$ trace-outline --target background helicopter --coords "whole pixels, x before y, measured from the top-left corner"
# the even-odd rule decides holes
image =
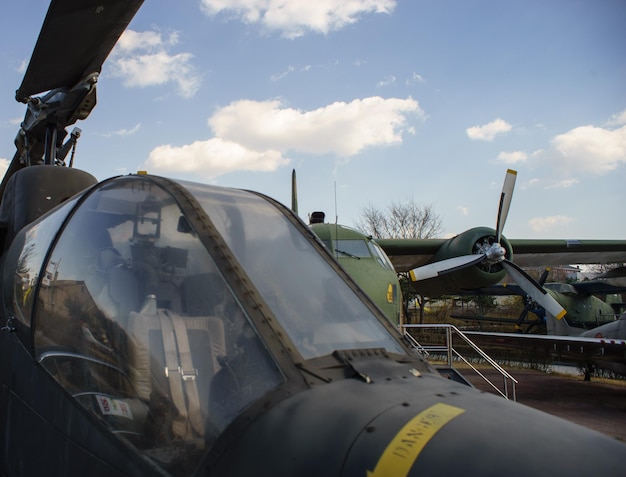
[[[145,175],[118,176],[98,183],[88,174],[63,165],[65,127],[87,116],[93,107],[95,79],[108,52],[142,3],[123,0],[53,0],[18,97],[29,105],[18,136],[17,151],[4,181],[0,211],[5,231],[2,259],[0,427],[1,470],[4,475],[256,475],[261,472],[279,475],[421,475],[425,473],[508,475],[597,473],[621,475],[624,444],[562,420],[443,379],[405,345],[400,335],[299,219],[285,207],[260,194]],[[518,451],[537,441],[531,456]],[[65,41],[74,35],[79,27],[82,41]],[[32,95],[51,90],[38,99]]]

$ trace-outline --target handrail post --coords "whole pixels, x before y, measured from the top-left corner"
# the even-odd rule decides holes
[[[517,380],[512,376],[490,357],[464,334],[452,324],[410,324],[401,326],[403,331],[410,339],[411,345],[418,350],[418,352],[422,351],[429,355],[427,349],[435,351],[443,351],[439,346],[432,347],[421,345],[408,331],[409,328],[432,329],[438,329],[445,328],[446,338],[446,358],[448,368],[452,368],[453,358],[453,353],[465,363],[496,391],[502,396],[509,400],[509,392],[511,391],[513,401],[516,401],[516,388]],[[503,378],[503,392],[484,375],[455,350],[453,346],[453,333],[457,333],[460,338],[475,351],[493,368],[501,374]],[[509,389],[509,379],[511,389]]]
[[[449,368],[453,367],[452,366],[452,329],[449,325],[446,328],[447,351],[447,363]]]

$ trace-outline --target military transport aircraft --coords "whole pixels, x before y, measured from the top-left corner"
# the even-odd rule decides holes
[[[310,227],[357,282],[385,312],[392,322],[397,326],[401,300],[398,296],[399,282],[393,279],[388,272],[390,263],[397,273],[409,272],[413,288],[423,296],[433,297],[457,293],[470,294],[500,282],[508,274],[517,282],[517,290],[521,290],[540,306],[558,318],[565,315],[566,309],[542,286],[545,279],[537,283],[520,266],[537,266],[549,264],[590,263],[606,263],[626,261],[626,240],[507,240],[502,233],[509,209],[517,173],[509,169],[506,173],[498,211],[496,229],[477,227],[464,232],[450,239],[376,239],[340,224],[325,223],[322,211],[311,214]],[[297,212],[295,192],[295,171],[292,175],[292,209]],[[515,250],[515,263],[513,263],[513,250]]]
[[[381,309],[392,323],[399,325],[401,318],[401,308],[402,304],[400,284],[398,276],[392,264],[387,256],[377,243],[371,238],[354,229],[337,224],[329,224],[323,222],[322,212],[314,212],[311,217],[310,228],[331,252],[335,258],[365,292]]]
[[[325,223],[325,212],[318,211],[310,214],[309,219],[309,227],[359,286],[378,306],[392,323],[397,326],[401,325],[402,303],[400,282],[394,267],[385,253],[372,237],[349,227],[335,223]],[[298,215],[298,206],[296,172],[295,168],[292,172],[292,203],[291,208],[294,213]]]
[[[506,173],[497,215],[496,228],[477,227],[464,232],[450,239],[375,239],[388,255],[397,272],[409,272],[415,289],[425,296],[434,297],[452,293],[464,293],[496,284],[508,274],[527,295],[557,318],[564,316],[565,311],[542,286],[529,276],[521,267],[567,264],[610,263],[626,261],[626,240],[508,240],[502,234],[512,198],[517,172],[509,169]]]
[[[52,0],[18,97],[28,107],[16,142],[17,150],[2,185],[0,212],[3,234],[0,276],[0,474],[8,476],[244,476],[271,475],[308,476],[527,475],[623,475],[625,444],[572,423],[444,379],[406,345],[403,338],[291,210],[261,194],[139,174],[112,178],[99,183],[89,174],[65,165],[63,155],[76,139],[63,143],[68,125],[87,117],[95,102],[95,84],[104,59],[141,5],[141,0]]]

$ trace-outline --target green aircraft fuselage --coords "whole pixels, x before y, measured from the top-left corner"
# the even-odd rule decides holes
[[[335,224],[319,223],[309,225],[312,230],[351,277],[370,298],[385,314],[392,323],[396,326],[400,324],[401,310],[401,297],[399,280],[393,266],[384,251],[369,236],[350,228]]]
[[[580,295],[571,285],[558,283],[547,283],[544,286],[548,293],[554,297],[567,311],[566,317],[570,325],[587,329],[593,328],[616,320],[616,313],[612,306],[594,295]]]

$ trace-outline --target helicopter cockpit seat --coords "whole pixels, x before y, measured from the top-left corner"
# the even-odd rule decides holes
[[[213,427],[209,425],[209,392],[211,381],[220,368],[218,357],[226,354],[224,324],[219,318],[210,316],[184,316],[168,309],[156,308],[156,302],[147,302],[140,312],[130,312],[128,330],[134,346],[131,355],[131,371],[136,391],[141,399],[150,403],[151,409],[163,409],[163,414],[157,421],[164,425],[160,432],[173,438],[189,441],[210,439]],[[168,402],[170,406],[159,406],[157,402]]]
[[[107,246],[98,252],[96,258],[96,269],[104,278],[104,285],[98,295],[97,301],[100,308],[107,311],[108,317],[119,323],[122,327],[126,326],[130,312],[139,310],[142,304],[140,286],[136,274],[127,264],[117,249],[111,246]]]
[[[96,178],[88,173],[77,169],[65,167],[54,167],[46,165],[35,165],[17,171],[8,181],[2,197],[0,212],[0,242],[3,250],[7,248],[17,233],[24,227],[69,198],[98,182]]]
[[[130,259],[125,259],[116,248],[109,246],[99,250],[96,260],[96,267],[105,277],[106,285],[99,298],[100,303],[108,302],[108,308],[112,318],[125,327],[130,313],[140,311],[147,297],[158,297],[158,307],[181,311],[180,291],[176,285],[169,280],[160,280],[158,272],[149,264],[141,261]]]

